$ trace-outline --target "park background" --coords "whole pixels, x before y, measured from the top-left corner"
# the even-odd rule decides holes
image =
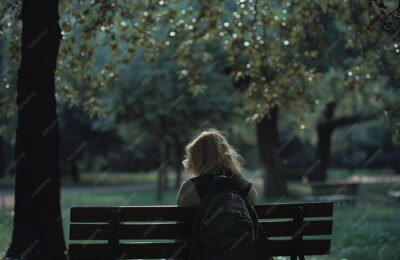
[[[51,159],[60,161],[61,187],[61,202],[64,233],[68,244],[69,207],[83,205],[144,205],[175,204],[177,192],[181,183],[191,176],[181,168],[185,146],[200,129],[213,128],[222,130],[243,158],[245,170],[244,176],[255,183],[262,203],[301,201],[312,196],[309,181],[336,181],[360,183],[355,205],[335,206],[331,255],[308,259],[400,259],[400,201],[388,196],[400,188],[399,106],[400,48],[396,19],[387,14],[397,9],[397,1],[289,1],[225,0],[197,2],[187,1],[128,1],[60,1],[60,23],[62,36],[55,77],[60,153]],[[25,103],[16,105],[18,66],[20,58],[21,23],[18,19],[21,2],[0,3],[2,14],[0,36],[0,258],[4,257],[11,240],[14,211],[14,176],[20,157],[14,154],[18,111],[28,108],[35,95],[28,95]],[[27,47],[32,49],[47,35],[46,31]]]

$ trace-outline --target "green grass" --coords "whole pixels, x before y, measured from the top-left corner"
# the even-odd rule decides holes
[[[68,176],[63,176],[62,181],[63,187],[80,186],[104,186],[125,185],[129,185],[141,183],[151,183],[156,181],[157,177],[156,172],[147,172],[129,173],[123,172],[119,173],[111,172],[104,172],[98,173],[88,172],[84,172],[80,174],[80,182],[77,184],[73,183],[72,179]],[[13,176],[7,176],[0,179],[0,188],[10,188],[14,187],[14,181]],[[169,179],[173,180],[175,176],[173,174],[169,174]]]
[[[147,172],[136,172],[138,173],[120,172],[117,173],[113,172],[108,172],[104,171],[99,173],[89,172],[84,172],[80,174],[80,182],[77,184],[72,182],[72,179],[68,176],[63,176],[62,181],[63,187],[90,186],[106,186],[125,185],[129,185],[147,183],[153,183],[157,181],[157,174],[155,171]],[[0,179],[0,188],[14,188],[14,180],[13,176],[7,176]],[[244,175],[248,177],[255,178],[261,176],[261,171],[248,171]],[[172,171],[167,173],[168,178],[171,182],[175,182],[175,175]],[[182,178],[189,178],[187,172],[182,172]]]
[[[400,228],[400,209],[399,205],[380,205],[365,203],[361,203],[355,208],[345,208],[338,210],[336,209],[334,213],[334,225],[332,241],[332,254],[342,258],[353,259],[399,259],[400,255],[400,238],[399,234]]]
[[[334,221],[331,254],[330,256],[307,257],[307,259],[323,259],[327,260],[340,259],[400,259],[400,204],[388,199],[386,195],[388,190],[394,185],[391,184],[361,184],[358,196],[358,204],[354,207],[335,207],[334,212]],[[61,200],[65,234],[68,238],[69,210],[70,206],[87,205],[154,205],[161,204],[156,201],[154,190],[136,191],[121,191],[113,193],[107,193],[93,192],[89,190],[84,192],[74,193],[69,193],[63,196]],[[0,210],[0,256],[2,256],[7,248],[11,236],[12,226],[12,216],[9,211]],[[307,185],[296,182],[291,182],[290,187],[296,190],[297,193],[303,195],[310,195],[310,190]],[[176,199],[177,189],[169,189],[164,194],[164,198],[162,204],[174,204]],[[147,179],[141,179],[145,182],[151,182],[153,177],[148,176]],[[273,202],[273,201],[261,198],[260,203]],[[125,183],[118,180],[111,180],[118,184]],[[275,259],[287,259],[281,257]],[[116,178],[117,174],[112,177]],[[372,175],[369,171],[368,175]]]
[[[5,249],[6,251],[8,246],[11,238],[13,219],[13,217],[10,212],[11,211],[1,210],[0,210],[0,259],[2,259],[1,257],[5,255]]]
[[[361,184],[357,198],[357,205],[354,207],[335,207],[334,210],[331,255],[322,257],[310,257],[306,259],[393,259],[400,259],[400,203],[394,201],[387,197],[387,193],[393,186],[393,184]],[[303,195],[310,195],[311,191],[308,185],[297,183],[290,183],[290,186],[296,189],[296,191]]]

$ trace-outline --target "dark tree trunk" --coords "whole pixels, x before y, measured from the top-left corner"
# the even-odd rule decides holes
[[[396,155],[394,162],[393,167],[397,174],[400,174],[400,147],[396,147],[395,150],[395,157]]]
[[[74,183],[78,183],[80,182],[79,173],[78,166],[77,168],[77,163],[75,159],[73,159],[70,163],[70,174]]]
[[[277,152],[279,135],[278,130],[278,107],[274,107],[256,126],[256,130],[258,142],[258,149],[264,173],[264,196],[267,198],[283,196],[287,195],[287,184],[284,169]]]
[[[336,109],[337,103],[335,102],[330,102],[326,104],[325,109],[321,118],[317,124],[317,134],[318,138],[317,145],[317,159],[310,170],[310,174],[308,174],[307,179],[312,182],[319,182],[326,181],[327,177],[327,171],[329,167],[330,163],[331,153],[331,143],[332,135],[335,129],[335,128],[348,125],[370,120],[376,117],[378,115],[374,114],[365,116],[359,115],[345,116],[337,118],[334,118],[334,114]]]
[[[330,164],[331,152],[331,139],[334,128],[328,127],[323,124],[318,124],[317,129],[317,139],[318,137],[317,146],[317,161],[313,165],[311,170],[309,176],[307,176],[308,180],[313,182],[320,181],[325,181],[327,178],[327,170]]]
[[[58,23],[58,0],[28,1],[24,0],[21,14],[23,27],[22,32],[21,60],[18,72],[17,88],[18,122],[15,149],[16,166],[14,224],[11,244],[7,252],[7,257],[19,259],[53,259],[62,260],[67,258],[63,232],[60,205],[60,180],[58,151],[59,153],[59,137],[56,107],[54,73],[56,68],[56,63],[61,36],[61,32]]]
[[[182,144],[179,139],[175,139],[174,146],[174,166],[176,174],[176,177],[175,188],[179,188],[181,183],[182,167],[183,169],[182,163],[184,152],[184,148]]]
[[[336,126],[332,122],[336,108],[337,104],[336,102],[328,102],[325,107],[324,111],[321,118],[317,124],[317,139],[318,137],[317,146],[317,159],[310,170],[309,175],[305,177],[310,181],[316,182],[317,181],[325,181],[327,178],[327,170],[329,166],[330,162],[331,152],[331,139],[333,131]]]
[[[390,133],[387,138],[388,138],[389,147],[387,148],[394,154],[394,158],[392,161],[392,166],[395,171],[396,174],[400,174],[400,146],[396,144],[395,143],[393,140],[393,134],[392,130],[393,126],[392,127],[393,122],[391,119],[389,122],[389,133]]]
[[[0,178],[4,176],[5,175],[6,167],[6,158],[4,152],[4,143],[5,143],[4,139],[0,136]]]
[[[169,187],[168,172],[167,170],[170,162],[171,147],[170,144],[166,143],[165,147],[164,156],[163,155],[164,160],[161,162],[161,166],[160,169],[162,170],[162,174],[163,180],[162,179],[163,187],[163,191],[169,190],[168,189]]]
[[[157,201],[161,203],[163,198],[162,195],[164,188],[165,176],[164,178],[165,172],[165,167],[166,149],[166,145],[164,141],[161,141],[159,149],[160,149],[160,165],[158,169],[158,173],[157,190]]]

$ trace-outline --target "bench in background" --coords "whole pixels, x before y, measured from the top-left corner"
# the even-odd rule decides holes
[[[310,183],[312,190],[312,196],[333,195],[345,195],[356,196],[358,191],[359,183],[336,182],[335,182],[312,182]]]
[[[335,205],[355,205],[356,200],[356,196],[358,192],[359,183],[349,182],[311,182],[312,196],[307,200],[316,201],[330,201],[335,203]]]
[[[87,260],[144,259],[174,258],[187,252],[188,240],[191,235],[191,220],[194,215],[195,208],[191,207],[163,206],[130,206],[126,207],[71,207],[71,213],[69,256],[69,260]],[[309,203],[285,203],[261,205],[254,206],[265,231],[265,235],[270,239],[273,256],[290,256],[295,249],[293,241],[297,240],[304,255],[322,255],[329,254],[331,241],[333,206],[331,202],[314,202]],[[310,239],[306,239],[310,236],[315,236]]]
[[[389,197],[398,201],[400,201],[400,190],[390,190],[389,192],[388,190],[388,195]]]

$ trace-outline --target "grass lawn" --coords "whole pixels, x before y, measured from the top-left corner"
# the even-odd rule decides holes
[[[117,173],[104,172],[98,173],[88,172],[84,172],[80,174],[80,183],[73,183],[71,178],[68,176],[64,176],[62,180],[63,187],[90,186],[104,186],[123,185],[127,185],[147,183],[154,183],[157,179],[156,172],[151,172],[147,173],[143,172],[134,173],[134,174],[125,172]],[[0,188],[10,188],[14,187],[14,180],[12,176],[7,176],[0,179]],[[169,179],[172,181],[176,175],[170,174]]]
[[[357,205],[354,207],[335,207],[334,212],[334,222],[332,240],[331,256],[321,257],[307,257],[307,259],[342,259],[400,259],[400,203],[392,201],[386,197],[387,191],[394,185],[390,184],[362,184],[360,187]],[[68,238],[69,210],[70,206],[85,205],[156,205],[155,194],[155,190],[135,191],[136,190],[111,193],[93,193],[89,188],[86,192],[68,193],[62,197],[62,205],[65,234]],[[12,227],[12,216],[10,211],[0,210],[0,258],[4,255],[10,239]],[[175,202],[177,191],[176,189],[170,189],[164,193],[163,204],[174,204]],[[304,195],[310,194],[310,190],[308,186],[295,182],[290,182],[290,187],[296,190],[299,194]],[[272,202],[261,198],[260,203]],[[150,182],[152,177],[148,177]],[[279,257],[278,259],[286,259]]]

